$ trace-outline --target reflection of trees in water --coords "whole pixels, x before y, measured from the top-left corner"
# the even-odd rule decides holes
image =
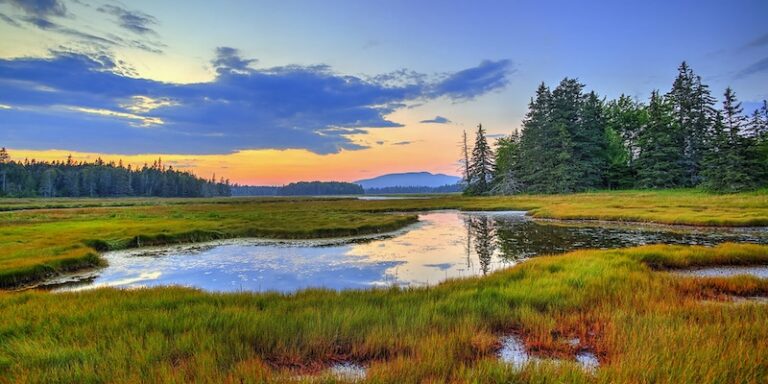
[[[464,215],[463,220],[467,231],[466,244],[467,267],[472,270],[473,250],[478,257],[483,275],[489,271],[493,254],[498,251],[498,256],[502,262],[512,263],[524,258],[545,254],[553,254],[565,252],[575,249],[594,248],[617,248],[652,243],[687,244],[702,244],[707,245],[719,243],[730,239],[740,241],[768,243],[767,237],[762,238],[747,234],[726,236],[715,233],[681,233],[656,229],[643,229],[604,225],[598,226],[574,226],[549,223],[539,223],[520,217],[477,215]]]
[[[481,269],[484,275],[488,273],[493,255],[497,247],[496,243],[495,226],[494,220],[486,216],[467,216],[464,221],[468,231],[468,239],[467,248],[469,251],[470,245],[470,238],[474,239],[474,250],[478,257]]]
[[[497,235],[502,259],[512,261],[537,255],[559,253],[577,248],[603,248],[612,245],[616,246],[620,241],[598,229],[592,228],[582,228],[536,223],[532,221],[510,221],[498,220],[497,225]]]
[[[466,215],[464,221],[467,232],[465,249],[467,257],[467,267],[472,269],[472,251],[476,253],[483,275],[489,271],[493,255],[498,249],[500,259],[505,262],[514,262],[524,258],[542,254],[559,253],[573,248],[592,247],[604,247],[618,243],[617,239],[592,229],[577,228],[553,225],[544,225],[523,219],[515,218],[496,217],[485,215]]]

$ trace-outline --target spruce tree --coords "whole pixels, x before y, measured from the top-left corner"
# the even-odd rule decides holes
[[[0,150],[0,192],[2,195],[6,195],[8,191],[7,184],[7,170],[4,164],[10,163],[10,156],[7,151],[5,147],[1,147]]]
[[[629,188],[635,186],[637,169],[636,162],[639,155],[639,137],[648,120],[646,106],[639,102],[623,94],[618,99],[610,101],[605,108],[605,135],[608,142],[606,151],[608,164],[604,182],[604,186],[610,189],[619,188]]]
[[[754,178],[757,164],[753,163],[751,154],[754,149],[753,140],[742,135],[743,130],[746,124],[746,118],[743,114],[743,110],[732,89],[730,87],[725,90],[722,113],[718,113],[712,136],[704,164],[704,178],[703,186],[708,190],[720,192],[732,192],[745,190],[753,188],[756,182]]]
[[[551,155],[554,151],[553,141],[548,139],[552,132],[550,123],[552,95],[550,89],[542,82],[537,89],[535,98],[531,99],[528,110],[522,125],[523,128],[520,141],[519,178],[526,191],[533,192],[548,192],[549,180],[554,177],[555,158]]]
[[[583,85],[574,79],[564,78],[552,92],[551,113],[550,125],[545,140],[550,141],[553,151],[549,153],[555,160],[553,171],[553,178],[545,181],[547,185],[545,192],[550,193],[569,193],[577,190],[579,179],[583,174],[583,170],[578,162],[583,154],[580,148],[576,147],[574,140],[580,140],[577,131],[579,130],[581,106],[583,97],[582,93]]]
[[[523,186],[519,177],[520,155],[520,136],[516,130],[508,137],[500,138],[496,144],[497,147],[495,161],[495,171],[491,193],[499,195],[510,195],[522,192]]]
[[[653,91],[648,108],[648,123],[641,133],[638,139],[640,151],[637,162],[638,168],[638,186],[645,188],[671,188],[678,187],[685,173],[683,155],[680,150],[678,139],[679,128],[673,114],[672,104],[657,92]]]
[[[678,69],[678,75],[673,84],[671,91],[667,94],[667,98],[670,102],[677,129],[673,134],[674,145],[678,145],[683,155],[683,161],[684,173],[677,184],[679,186],[694,186],[701,182],[700,171],[704,153],[707,147],[707,138],[712,128],[715,101],[708,88],[684,61]]]
[[[10,162],[10,156],[7,151],[5,147],[1,147],[3,148],[0,148],[0,164],[5,164],[9,162]]]
[[[479,123],[476,135],[476,140],[472,152],[469,169],[469,181],[465,193],[472,195],[481,195],[489,193],[494,172],[494,156],[492,150],[488,144],[483,127]]]
[[[605,129],[606,123],[603,111],[603,103],[595,92],[590,92],[583,99],[579,106],[579,119],[572,136],[574,160],[572,164],[572,173],[575,178],[574,192],[600,188],[603,182],[603,178],[608,164],[607,157],[607,150],[608,144]]]

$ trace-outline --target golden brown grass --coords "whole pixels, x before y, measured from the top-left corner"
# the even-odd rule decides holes
[[[378,383],[719,383],[724,382],[759,383],[768,380],[768,306],[759,304],[701,301],[700,291],[715,289],[721,294],[766,293],[768,282],[752,278],[712,279],[686,278],[655,270],[646,264],[648,254],[669,255],[654,262],[666,269],[716,260],[720,263],[741,262],[746,254],[754,263],[768,263],[768,246],[726,244],[715,247],[653,246],[604,251],[584,250],[553,257],[541,257],[486,277],[449,281],[435,287],[405,290],[343,291],[308,290],[289,295],[269,294],[214,294],[179,288],[128,290],[102,289],[86,292],[53,294],[41,292],[0,293],[0,382],[222,382],[239,383],[286,382],[299,373],[316,373],[330,362],[342,359],[361,362],[369,367],[367,382]],[[590,348],[599,355],[602,365],[594,376],[571,363],[532,365],[518,372],[495,359],[498,336],[512,332],[519,333],[532,353],[569,358],[580,348]],[[583,343],[577,348],[564,343],[569,337],[579,337]]]
[[[0,220],[0,288],[32,282],[53,274],[97,265],[102,262],[98,255],[100,251],[147,245],[203,241],[223,238],[246,237],[308,238],[373,233],[396,229],[415,221],[415,216],[393,216],[386,213],[397,211],[415,211],[446,208],[470,210],[526,210],[534,217],[541,218],[651,222],[667,224],[738,226],[768,225],[768,194],[764,191],[726,195],[714,195],[695,190],[674,190],[670,191],[636,191],[600,192],[569,195],[524,195],[508,197],[484,197],[440,196],[428,199],[365,201],[349,199],[274,198],[164,199],[27,199],[0,199]]]

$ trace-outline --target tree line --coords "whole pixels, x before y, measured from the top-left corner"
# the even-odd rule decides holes
[[[366,194],[439,194],[461,192],[464,187],[460,184],[448,184],[436,187],[422,186],[396,186],[373,188],[364,189]]]
[[[231,187],[228,180],[215,181],[215,176],[209,180],[197,177],[190,172],[176,170],[171,166],[166,167],[159,158],[151,165],[146,164],[142,167],[124,166],[122,162],[106,162],[99,158],[93,162],[77,162],[70,156],[64,161],[47,162],[33,160],[13,161],[6,149],[2,148],[0,152],[0,197],[126,197],[135,196],[158,197],[214,197],[231,195]]]
[[[754,189],[768,185],[768,105],[765,100],[751,115],[746,115],[733,90],[726,88],[720,108],[707,86],[684,61],[668,93],[653,91],[646,103],[624,95],[608,102],[593,91],[587,93],[577,79],[565,78],[552,90],[542,82],[532,99],[522,124],[522,133],[517,132],[497,140],[495,150],[488,143],[483,126],[478,126],[474,145],[470,151],[465,132],[463,144],[464,192],[470,195],[532,193],[568,193],[600,189],[649,188],[653,189],[698,187],[717,192],[733,192]]]
[[[312,196],[335,195],[356,195],[363,194],[364,190],[360,185],[346,182],[329,182],[313,181],[311,182],[296,182],[281,186],[249,186],[233,185],[232,190],[233,196]]]

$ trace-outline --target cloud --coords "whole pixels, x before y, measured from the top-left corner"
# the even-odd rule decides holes
[[[425,123],[430,124],[428,123],[435,124],[448,124],[452,121],[447,118],[440,116],[436,116],[436,117],[432,119],[424,120],[420,121],[420,123]]]
[[[216,56],[211,63],[218,74],[227,73],[247,73],[252,70],[248,67],[252,64],[254,64],[258,61],[254,59],[243,59],[240,55],[239,50],[229,47],[216,47]]]
[[[141,35],[148,34],[156,35],[157,33],[151,28],[159,23],[156,18],[140,11],[131,11],[121,7],[113,5],[105,5],[96,9],[100,12],[113,15],[117,18],[120,26],[128,30]]]
[[[304,149],[320,154],[366,148],[349,138],[372,128],[394,128],[404,126],[387,118],[392,112],[406,107],[410,101],[480,94],[506,83],[506,71],[493,71],[503,79],[492,79],[485,68],[486,64],[481,64],[484,81],[455,81],[449,89],[438,91],[446,79],[477,78],[463,74],[474,69],[464,70],[435,81],[412,80],[394,85],[366,78],[335,73],[327,66],[286,66],[270,68],[254,68],[255,60],[243,58],[235,48],[217,48],[213,62],[217,75],[213,81],[189,84],[174,84],[129,76],[122,69],[123,63],[102,52],[87,54],[63,51],[53,52],[50,58],[0,59],[0,103],[14,108],[0,110],[0,119],[3,123],[0,140],[4,145],[32,149],[60,148],[87,152],[216,154],[248,149]]]
[[[761,72],[768,71],[768,57],[767,57],[745,68],[738,72],[735,76],[737,78],[742,78]]]
[[[509,81],[507,75],[513,71],[511,60],[504,60],[494,61],[486,60],[476,67],[463,70],[449,75],[443,80],[434,86],[433,92],[437,95],[443,95],[455,100],[469,100],[486,93],[506,87]]]
[[[21,27],[21,24],[17,22],[17,21],[6,15],[2,13],[0,13],[0,20],[12,26],[17,27]]]
[[[114,34],[97,32],[92,33],[66,26],[52,20],[53,17],[69,17],[74,15],[68,11],[62,2],[58,0],[0,0],[0,4],[6,3],[10,4],[22,14],[10,15],[0,14],[0,20],[17,27],[22,27],[23,23],[36,27],[44,31],[71,38],[75,41],[84,42],[98,48],[103,49],[114,47],[130,47],[154,53],[163,53],[162,48],[166,46],[160,42],[147,40],[143,36],[139,38],[125,38]],[[99,8],[99,11],[116,15],[118,19],[118,25],[133,31],[141,35],[158,35],[149,27],[158,23],[154,17],[141,12],[132,12],[116,6],[106,5]],[[88,6],[79,2],[75,1],[80,6]]]
[[[138,115],[130,113],[109,110],[77,107],[68,107],[74,111],[97,115],[110,117],[114,117],[137,121],[141,123],[135,125],[132,123],[130,124],[134,126],[145,127],[150,127],[154,125],[161,125],[165,123],[161,119],[152,117]]]
[[[768,45],[768,33],[766,33],[756,38],[745,45],[744,48],[755,48],[760,47],[766,45]]]
[[[396,145],[400,146],[404,145],[408,145],[412,143],[411,141],[399,141],[401,142],[396,142],[391,145]]]
[[[66,8],[63,3],[57,0],[0,0],[0,3],[8,3],[21,10],[30,17],[45,18],[52,16],[57,16],[61,17],[66,15]]]

